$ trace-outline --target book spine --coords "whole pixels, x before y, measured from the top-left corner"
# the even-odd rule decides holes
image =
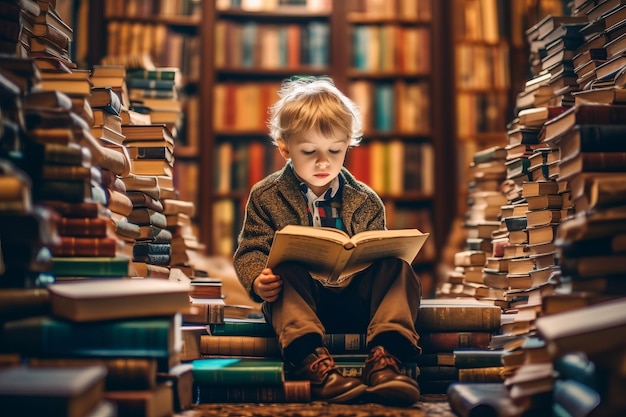
[[[169,90],[175,87],[173,80],[142,79],[138,78],[129,78],[127,81],[128,87],[132,89],[136,88],[141,89]]]
[[[90,358],[30,358],[28,364],[33,367],[59,367],[63,368],[102,365],[107,368],[107,374],[105,384],[106,390],[142,390],[154,387],[157,374],[157,360],[149,358],[114,358],[110,359]]]
[[[422,306],[419,313],[418,320],[416,324],[418,331],[444,331],[448,330],[453,331],[495,331],[500,327],[501,313],[500,309],[489,306],[481,307],[438,306],[426,307]]]
[[[363,372],[365,366],[364,361],[359,362],[345,361],[336,361],[334,362],[341,373],[344,377],[349,377],[362,378]],[[404,362],[399,364],[400,373],[409,377],[417,381],[420,376],[420,372],[423,372],[424,368],[420,368],[417,363],[411,362]],[[448,367],[455,371],[454,367]]]
[[[57,225],[57,230],[60,236],[104,237],[106,235],[109,221],[107,219],[94,217],[94,218],[85,217],[81,218],[76,218],[62,217]]]
[[[192,362],[194,366],[193,371],[195,384],[202,385],[218,386],[227,385],[254,386],[263,384],[269,386],[283,387],[284,379],[283,365],[282,361],[274,361],[268,362],[261,358],[257,361],[251,361],[246,367],[237,362],[241,359],[233,358],[213,358],[209,359],[200,359]],[[240,366],[230,366],[236,364]]]
[[[330,352],[334,354],[351,353],[360,353],[367,352],[366,347],[366,334],[324,334],[324,341]]]
[[[275,336],[275,332],[271,324],[267,323],[239,322],[227,322],[229,321],[211,326],[210,331],[211,334],[217,336],[221,335],[238,336]]]
[[[200,352],[204,355],[229,356],[277,357],[281,357],[281,352],[277,338],[273,337],[245,336],[222,336],[202,335],[200,343]]]
[[[458,377],[459,381],[466,382],[504,382],[504,366],[496,366],[494,367],[471,368],[461,369],[458,370]]]
[[[219,324],[224,322],[224,304],[196,303],[192,303],[192,312],[183,312],[183,322],[191,324]]]
[[[587,152],[581,153],[582,161],[582,170],[588,172],[594,171],[609,172],[617,171],[617,172],[626,170],[626,152]]]
[[[161,80],[168,80],[175,81],[178,71],[174,70],[158,69],[154,70],[143,69],[141,70],[131,70],[127,72],[127,78],[138,79]]]
[[[169,255],[171,251],[171,244],[167,243],[153,243],[141,242],[133,245],[133,255],[139,256],[143,255],[154,254],[165,254]]]
[[[60,241],[58,245],[54,245],[50,247],[53,256],[83,256],[87,257],[91,256],[96,257],[114,257],[117,250],[118,240],[111,238],[77,237],[66,236],[59,236]]]
[[[133,255],[133,262],[143,262],[154,265],[165,266],[169,265],[171,258],[169,254],[147,254],[143,255]]]
[[[488,350],[484,351],[480,350],[454,350],[455,366],[460,369],[475,368],[498,366],[502,366],[502,352],[495,350]]]
[[[59,276],[86,276],[90,277],[105,276],[127,276],[129,269],[129,259],[125,257],[71,257],[67,258],[61,257],[53,257],[52,262],[52,266],[49,272],[54,275]]]
[[[218,403],[222,402],[229,403],[307,403],[311,401],[310,386],[310,381],[285,381],[282,386],[269,386],[265,385],[255,386],[243,386],[239,385],[223,386],[198,386],[196,403]]]
[[[66,357],[80,356],[85,357],[112,358],[122,357],[135,358],[165,358],[174,353],[175,326],[173,318],[128,319],[121,321],[112,321],[77,323],[46,317],[12,321],[5,324],[6,351],[17,351],[26,355],[39,356],[46,355]]]
[[[483,349],[487,349],[491,340],[492,334],[488,332],[424,332],[420,334],[419,344],[422,348],[424,353],[451,351],[464,348]]]

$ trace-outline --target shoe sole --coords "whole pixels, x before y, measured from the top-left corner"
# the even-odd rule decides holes
[[[321,399],[330,403],[347,403],[352,401],[363,395],[367,391],[367,386],[363,384],[364,385],[357,386],[350,390],[332,398]]]
[[[366,391],[368,395],[370,395],[375,398],[377,402],[388,405],[405,406],[410,406],[420,400],[420,390],[416,387],[405,382],[393,381],[388,381],[388,382],[377,385],[373,387],[368,387]]]

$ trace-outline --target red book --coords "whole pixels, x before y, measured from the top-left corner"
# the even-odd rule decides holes
[[[422,348],[424,353],[446,352],[464,348],[479,349],[487,349],[492,337],[492,333],[488,332],[424,332],[420,334],[419,344]]]
[[[101,204],[95,201],[72,203],[51,200],[45,202],[45,205],[53,209],[63,217],[82,218],[86,217],[93,218],[98,217],[98,215],[105,212],[106,208]]]
[[[89,217],[76,218],[62,217],[58,223],[58,233],[62,236],[85,237],[106,237],[108,225],[111,220],[101,217],[97,217],[93,218]]]
[[[59,244],[50,247],[53,256],[74,256],[115,257],[118,243],[117,239],[109,238],[97,238],[85,237],[81,238],[66,236],[61,236]]]
[[[583,152],[570,159],[563,161],[559,164],[559,179],[568,179],[576,174],[584,172],[622,172],[626,171],[626,152]]]

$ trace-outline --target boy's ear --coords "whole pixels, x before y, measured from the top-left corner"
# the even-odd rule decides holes
[[[290,154],[287,146],[285,142],[281,140],[279,140],[278,143],[278,149],[280,153],[285,159],[289,159],[290,158]]]

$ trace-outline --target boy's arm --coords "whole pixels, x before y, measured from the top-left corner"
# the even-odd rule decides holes
[[[253,282],[259,275],[265,267],[275,231],[262,207],[253,199],[251,194],[247,204],[242,229],[238,238],[238,246],[234,254],[233,263],[239,279],[253,300],[260,302],[263,300],[254,292],[252,286]]]

